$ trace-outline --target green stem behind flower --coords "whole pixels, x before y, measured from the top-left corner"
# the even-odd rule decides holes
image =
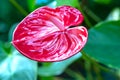
[[[11,3],[12,4],[25,16],[28,15],[28,12],[23,9],[24,8],[20,6],[16,1],[17,0],[9,0]]]

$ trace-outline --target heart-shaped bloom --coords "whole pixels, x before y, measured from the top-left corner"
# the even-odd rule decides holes
[[[82,23],[83,19],[83,17],[80,11],[70,6],[61,6],[54,9],[45,6],[40,8],[39,8],[32,12],[19,23],[14,32],[13,37],[12,43],[18,51],[30,59],[42,62],[60,61],[68,58],[78,53],[84,46],[87,40],[88,34],[87,30],[85,27],[81,26],[76,26]]]

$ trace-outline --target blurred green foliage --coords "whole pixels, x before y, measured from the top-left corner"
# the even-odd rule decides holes
[[[120,3],[119,5],[120,0],[63,0],[23,0],[25,1],[17,0],[0,0],[0,80],[120,80],[120,63],[119,59],[120,55],[120,24]],[[33,61],[25,57],[18,52],[11,44],[12,36],[13,32],[17,25],[24,17],[37,8],[43,6],[49,6],[54,8],[58,6],[62,6],[63,5],[69,5],[79,9],[84,16],[84,22],[85,23],[81,24],[87,28],[89,32],[89,36],[88,41],[86,45],[82,51],[76,55],[66,60],[60,62],[44,63]]]

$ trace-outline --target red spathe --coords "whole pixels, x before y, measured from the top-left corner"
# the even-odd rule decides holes
[[[16,49],[21,53],[30,59],[42,62],[47,62],[60,61],[68,58],[78,53],[84,46],[87,40],[88,34],[87,30],[85,27],[81,26],[76,26],[82,23],[83,19],[83,17],[79,10],[76,9],[70,6],[61,6],[54,9],[45,6],[40,8],[39,8],[34,11],[26,17],[19,23],[14,32],[12,42]],[[71,26],[75,26],[77,27],[68,28]]]

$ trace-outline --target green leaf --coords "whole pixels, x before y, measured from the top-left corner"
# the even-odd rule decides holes
[[[110,67],[115,68],[120,68],[120,21],[110,21],[106,22],[103,22],[99,24],[98,24],[94,27],[89,30],[89,36],[88,41],[84,49],[84,50],[89,56],[102,63]]]
[[[65,1],[61,0],[56,0],[57,4],[57,6],[67,5],[71,6],[76,7],[79,5],[78,0],[63,0]]]
[[[56,0],[57,2],[57,6],[67,5],[72,6],[72,5],[71,1],[73,0],[63,0],[65,1],[60,0]]]
[[[41,67],[39,67],[38,72],[39,75],[42,76],[52,76],[62,74],[60,73],[64,72],[65,69],[76,60],[82,56],[82,55],[83,54],[79,53],[66,60],[59,62],[47,63],[43,63],[43,66]]]
[[[30,11],[32,11],[39,7],[44,6],[52,6],[53,8],[54,4],[53,1],[54,3],[54,0],[27,0],[28,6]],[[52,3],[53,3],[53,4],[52,4]]]
[[[36,8],[35,7],[36,3],[35,5],[36,0],[27,0],[29,10],[32,11]]]
[[[17,54],[19,53],[15,50],[12,55],[9,55],[5,58],[4,59],[1,63],[0,61],[0,80],[36,80],[37,74],[36,75],[37,71],[36,73],[37,69],[37,65],[36,62],[34,62],[24,57],[19,54]]]

